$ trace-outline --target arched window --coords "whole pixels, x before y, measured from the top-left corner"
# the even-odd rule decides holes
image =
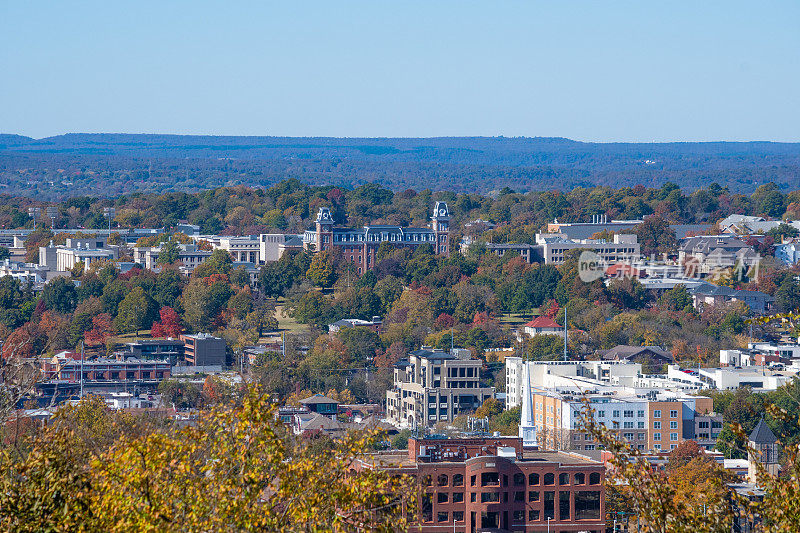
[[[463,486],[464,482],[464,479],[462,474],[454,474],[452,480],[453,486]]]
[[[601,484],[600,483],[601,477],[600,473],[596,472],[592,472],[594,473],[590,473],[589,479],[589,483],[593,485]]]
[[[448,484],[448,476],[444,474],[440,474],[437,479],[437,485],[441,487],[442,486],[447,486]]]
[[[568,485],[569,483],[569,474],[567,473],[561,473],[559,476],[559,484],[562,485]]]
[[[555,477],[554,473],[546,473],[544,476],[544,484],[547,485],[553,485],[555,482]]]
[[[515,473],[513,476],[513,484],[516,485],[524,485],[525,483],[525,478],[524,474],[520,473]]]
[[[576,473],[574,477],[574,483],[577,485],[581,485],[585,484],[585,474],[583,473]]]
[[[531,473],[529,476],[529,485],[538,485],[540,482],[540,477],[538,473]]]

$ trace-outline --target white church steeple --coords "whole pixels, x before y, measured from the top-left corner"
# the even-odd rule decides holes
[[[523,362],[522,404],[521,409],[519,429],[519,435],[522,439],[524,448],[538,447],[537,436],[531,392],[529,370],[529,366],[527,362]]]

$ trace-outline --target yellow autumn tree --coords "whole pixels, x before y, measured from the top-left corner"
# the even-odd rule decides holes
[[[162,532],[252,531],[311,532],[334,531],[405,531],[416,508],[416,490],[411,478],[370,469],[359,471],[356,460],[378,436],[373,433],[352,434],[329,449],[312,448],[286,434],[268,397],[250,388],[239,407],[221,406],[206,412],[195,426],[180,429],[173,426],[143,428],[107,410],[101,401],[79,405],[66,420],[43,430],[26,449],[3,448],[0,457],[0,529],[7,531]]]

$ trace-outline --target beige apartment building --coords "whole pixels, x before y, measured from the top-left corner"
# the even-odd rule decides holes
[[[707,449],[713,448],[716,438],[722,427],[722,416],[713,412],[713,402],[711,398],[671,392],[651,393],[644,396],[617,396],[610,393],[598,394],[569,394],[533,389],[531,395],[539,443],[546,448],[573,450],[594,450],[598,444],[584,428],[586,413],[590,411],[596,421],[617,433],[633,447],[641,451],[670,451],[686,440],[694,440]]]
[[[457,349],[446,351],[423,346],[420,350],[410,352],[407,358],[398,362],[394,369],[394,385],[387,393],[387,420],[398,427],[407,428],[427,427],[442,421],[452,421],[457,415],[473,411],[487,399],[495,397],[495,387],[486,387],[481,385],[481,376],[482,360],[472,359],[469,350]]]

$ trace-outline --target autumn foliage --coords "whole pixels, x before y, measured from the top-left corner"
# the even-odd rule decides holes
[[[180,318],[176,311],[170,307],[163,307],[160,311],[160,322],[154,322],[151,329],[151,336],[155,338],[163,338],[165,337],[178,338],[184,330],[180,322]]]

